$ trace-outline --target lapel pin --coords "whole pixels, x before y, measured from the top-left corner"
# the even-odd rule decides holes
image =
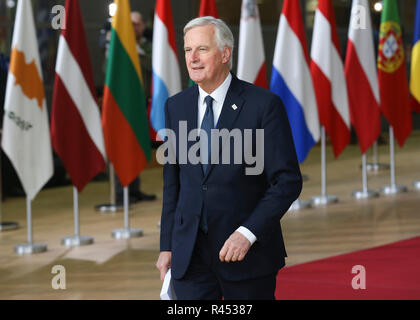
[[[237,110],[238,106],[237,108],[236,104],[233,104],[232,107],[233,110]]]

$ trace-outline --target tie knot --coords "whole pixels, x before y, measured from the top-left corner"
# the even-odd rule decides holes
[[[205,102],[208,107],[212,107],[213,98],[209,95],[205,97]]]

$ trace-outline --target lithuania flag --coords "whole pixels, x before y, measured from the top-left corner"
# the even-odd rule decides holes
[[[108,55],[106,78],[104,90],[102,114],[102,122],[105,144],[108,157],[111,162],[122,185],[127,186],[133,181],[144,168],[151,157],[151,148],[147,118],[145,94],[142,82],[140,64],[135,42],[135,35],[131,21],[129,0],[114,0],[117,8],[112,24],[110,45]]]
[[[384,115],[392,127],[396,138],[400,146],[404,144],[412,129],[412,119],[410,107],[410,100],[402,36],[397,4],[397,0],[385,0],[381,19],[378,55],[378,75],[380,95],[381,109]]]

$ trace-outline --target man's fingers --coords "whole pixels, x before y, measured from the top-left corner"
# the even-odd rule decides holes
[[[158,260],[156,264],[156,268],[160,271],[160,275],[161,281],[163,281],[166,274],[171,265],[171,252],[169,251],[164,251],[160,253]]]
[[[225,262],[231,262],[242,261],[244,258],[249,248],[249,241],[245,242],[241,241],[242,240],[239,236],[239,239],[233,235],[237,235],[235,234],[234,234],[226,241],[219,254],[219,257],[220,261]]]
[[[234,251],[230,246],[229,248],[226,255],[224,260],[225,262],[229,262],[232,261],[232,257],[234,256]]]
[[[164,267],[160,268],[160,277],[161,281],[163,281],[168,270],[168,268],[167,267]]]
[[[246,252],[241,252],[238,257],[237,261],[241,261],[245,258]]]
[[[221,262],[225,261],[225,257],[227,253],[228,249],[228,247],[226,243],[225,243],[220,252],[219,253],[219,257],[220,261],[223,261]]]

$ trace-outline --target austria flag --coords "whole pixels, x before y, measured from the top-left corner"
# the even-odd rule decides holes
[[[153,128],[157,132],[165,127],[164,107],[167,99],[181,90],[181,77],[176,48],[174,27],[171,8],[170,4],[170,0],[157,0],[154,19],[153,46],[152,66],[153,70],[152,103],[150,118]]]
[[[271,79],[270,90],[280,96],[285,106],[291,127],[295,146],[299,162],[302,163],[313,146],[319,139],[320,135],[318,115],[314,88],[309,66],[309,55],[306,40],[302,15],[299,2],[295,0],[284,0],[282,13],[280,19],[274,55]]]
[[[259,15],[258,7],[254,0],[243,0],[242,5],[239,40],[238,57],[238,68],[237,75],[239,79],[253,83],[264,88],[267,88],[267,82],[265,58],[262,33]]]
[[[338,157],[350,141],[350,121],[347,90],[343,64],[340,53],[338,37],[332,3],[331,0],[319,0],[315,15],[311,52],[311,71],[313,78],[318,107],[320,122],[325,129],[331,140],[335,157]]]
[[[351,122],[357,134],[361,151],[363,155],[372,144],[376,141],[380,134],[380,121],[379,92],[376,68],[375,67],[375,55],[370,15],[370,8],[367,0],[353,0],[348,38],[347,50],[345,68],[345,72],[349,97],[349,104],[350,108]]]
[[[53,148],[61,159],[69,175],[72,182],[80,193],[88,182],[105,168],[105,151],[100,112],[97,104],[93,77],[87,44],[78,0],[66,0],[66,29],[63,29],[59,40],[56,67],[56,73],[54,89],[51,122],[51,133]]]

